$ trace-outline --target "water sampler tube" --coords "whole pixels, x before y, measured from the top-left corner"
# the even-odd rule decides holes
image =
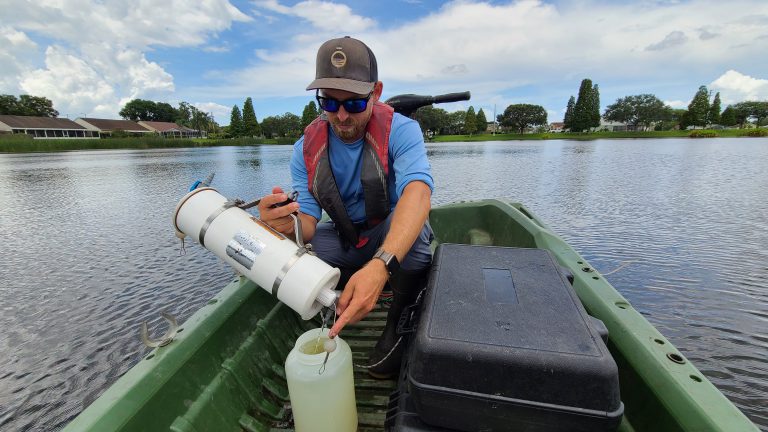
[[[174,213],[173,221],[177,236],[182,239],[189,236],[298,313],[305,320],[311,319],[324,307],[331,307],[336,299],[335,289],[341,272],[324,262],[312,253],[309,245],[305,246],[301,237],[300,220],[295,215],[297,242],[293,241],[241,208],[242,201],[229,200],[210,187],[195,187],[179,201]]]

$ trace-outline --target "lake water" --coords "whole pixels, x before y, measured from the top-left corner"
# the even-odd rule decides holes
[[[57,430],[64,426],[146,353],[139,339],[139,323],[149,320],[151,329],[162,332],[160,311],[168,311],[184,321],[229,281],[233,272],[200,246],[187,244],[187,255],[181,256],[171,223],[173,208],[192,182],[215,170],[215,186],[226,196],[251,199],[269,192],[273,184],[289,188],[290,145],[191,149],[96,151],[12,155],[0,153],[0,377],[0,430]],[[524,203],[604,274],[621,267],[607,279],[693,363],[761,428],[768,429],[768,230],[768,139],[692,139],[457,143],[427,145],[436,185],[433,204],[500,196]]]

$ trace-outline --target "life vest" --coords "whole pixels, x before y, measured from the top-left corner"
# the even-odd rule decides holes
[[[308,189],[334,222],[337,230],[345,242],[358,248],[364,246],[369,239],[358,236],[362,228],[374,226],[386,219],[390,211],[390,205],[388,189],[388,146],[394,110],[388,105],[378,102],[373,105],[372,114],[365,131],[363,148],[361,178],[363,189],[367,223],[363,226],[353,224],[348,214],[334,177],[331,167],[328,149],[329,143],[329,123],[324,114],[315,119],[304,131],[303,154],[308,176]]]

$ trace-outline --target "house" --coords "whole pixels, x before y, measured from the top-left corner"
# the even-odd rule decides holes
[[[502,130],[501,129],[498,123],[493,121],[489,121],[486,125],[485,133],[498,133]]]
[[[118,120],[89,118],[78,118],[74,121],[88,130],[98,132],[104,135],[111,135],[117,131],[121,131],[130,135],[140,136],[153,133],[153,131],[133,121],[127,120]]]
[[[560,133],[564,132],[564,123],[562,122],[554,122],[549,124],[549,128],[548,132],[551,133]]]
[[[205,137],[205,132],[178,125],[176,123],[152,121],[139,121],[138,124],[166,138],[182,138]]]
[[[622,122],[608,121],[602,118],[601,117],[600,126],[595,130],[599,131],[622,132],[630,130],[630,128],[627,124]]]
[[[25,134],[30,135],[35,139],[56,139],[79,138],[100,138],[99,130],[89,130],[85,127],[75,122],[65,118],[38,117],[32,116],[0,115],[0,133]]]

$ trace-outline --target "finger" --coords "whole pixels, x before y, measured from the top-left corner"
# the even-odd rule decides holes
[[[269,195],[265,195],[261,200],[259,204],[259,208],[269,208],[269,206],[286,201],[288,197],[284,192],[279,192]]]
[[[274,186],[272,189],[272,194],[283,194],[284,192],[280,186]]]
[[[337,309],[339,315],[343,314],[349,305],[353,295],[354,289],[354,285],[352,281],[349,281],[342,292],[338,302]]]
[[[329,337],[333,338],[338,335],[343,328],[350,322],[350,311],[346,311],[348,312],[342,314],[336,321],[329,332]]]
[[[299,208],[299,203],[294,202],[281,207],[261,209],[259,210],[263,220],[265,216],[271,219],[286,218],[292,220],[293,219],[287,216],[293,213],[298,212]]]
[[[274,227],[278,223],[292,223],[293,219],[289,215],[298,212],[299,207],[299,203],[292,203],[282,207],[271,208],[267,207],[263,208],[260,205],[259,214],[260,219]]]

